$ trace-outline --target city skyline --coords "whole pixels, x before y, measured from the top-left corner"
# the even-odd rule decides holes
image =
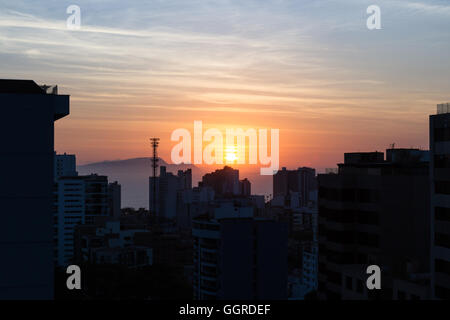
[[[13,134],[1,161],[8,170],[2,188],[1,198],[6,207],[4,218],[2,245],[7,253],[1,274],[10,274],[0,282],[0,295],[5,299],[131,299],[262,300],[421,300],[449,298],[448,225],[449,217],[448,198],[450,194],[448,142],[450,138],[450,103],[438,104],[436,113],[429,116],[430,150],[391,147],[384,152],[344,152],[344,163],[338,164],[338,170],[316,175],[316,169],[306,167],[290,170],[283,168],[273,176],[273,198],[252,193],[253,187],[267,182],[252,183],[240,177],[239,170],[227,167],[203,175],[198,187],[193,186],[193,168],[177,166],[177,174],[166,171],[170,164],[156,160],[158,139],[153,137],[153,175],[148,178],[147,196],[149,208],[127,207],[122,198],[122,185],[103,172],[78,174],[75,155],[54,153],[54,122],[70,115],[69,95],[59,95],[56,87],[38,86],[33,80],[0,80],[0,99],[5,106],[2,129]],[[39,132],[28,149],[21,148],[20,142],[27,141],[34,131]],[[142,157],[140,177],[148,177],[148,161]],[[131,170],[125,168],[126,177],[132,176]],[[21,263],[28,258],[33,263]]]
[[[305,305],[320,310],[313,301],[450,300],[450,0],[142,0],[118,1],[0,0],[0,127],[5,136],[0,158],[0,217],[0,300],[113,301],[143,301],[151,314],[161,307],[166,318],[260,315],[280,319],[279,308],[297,317]]]
[[[78,1],[82,15],[80,30],[66,30],[66,4],[53,1],[29,3],[0,1],[3,9],[0,15],[0,57],[3,62],[2,70],[10,78],[34,79],[41,84],[58,84],[61,92],[71,94],[71,120],[55,124],[55,150],[77,155],[80,164],[109,160],[150,156],[149,137],[158,135],[161,139],[160,156],[170,162],[170,151],[175,143],[170,142],[170,134],[177,128],[191,128],[194,120],[202,120],[206,127],[280,128],[280,166],[294,168],[299,165],[317,168],[333,167],[342,160],[342,152],[383,150],[393,143],[400,147],[428,149],[428,115],[433,114],[436,104],[448,101],[450,62],[445,58],[450,49],[449,30],[450,6],[443,1],[376,1],[381,8],[382,30],[366,29],[367,8],[371,1],[353,1],[270,1],[263,4],[253,1],[242,3],[231,1],[156,2],[150,4],[110,2],[106,5]]]

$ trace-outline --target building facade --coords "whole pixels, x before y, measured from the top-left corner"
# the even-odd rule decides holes
[[[160,166],[160,173],[158,177],[149,177],[149,206],[150,212],[156,213],[156,216],[167,219],[177,219],[177,208],[180,203],[183,191],[192,189],[192,172],[190,168],[185,171],[179,170],[177,175],[167,171],[165,166]],[[156,183],[156,197],[153,196],[154,186]]]
[[[63,154],[56,154],[56,152],[55,151],[54,160],[54,178],[57,179],[60,177],[67,176],[77,176],[78,174],[76,170],[76,156],[74,155],[69,155],[65,153]]]
[[[110,197],[110,190],[107,177],[93,174],[85,176],[61,177],[56,181],[54,226],[55,234],[55,252],[56,264],[59,266],[66,266],[71,263],[75,255],[74,248],[74,232],[77,225],[91,224],[95,223],[97,219],[107,218],[111,216],[114,209],[121,205],[115,203],[120,200],[120,193],[114,197]]]
[[[54,160],[54,121],[69,115],[69,95],[58,95],[57,89],[47,90],[30,80],[0,80],[0,133],[3,138],[0,160],[0,200],[2,208],[0,214],[0,253],[2,262],[0,264],[0,299],[52,299],[54,295],[53,252],[53,226],[52,219]]]
[[[226,165],[224,168],[211,173],[206,174],[202,178],[201,186],[210,187],[214,190],[216,197],[223,196],[228,196],[239,195],[240,191],[239,170],[234,169]]]
[[[450,103],[447,103],[438,105],[438,114],[430,116],[430,143],[431,155],[430,160],[431,204],[431,264],[432,276],[431,285],[433,297],[439,299],[450,299]]]
[[[429,207],[430,203],[429,188],[429,152],[411,149],[389,149],[385,160],[382,152],[360,153],[350,153],[346,154],[337,174],[319,174],[319,292],[321,297],[331,299],[363,299],[374,298],[393,299],[394,280],[402,280],[420,288],[423,296],[427,296],[429,289],[429,259],[430,231]],[[382,273],[382,290],[368,290],[366,286],[367,275],[366,270],[369,265],[379,265]]]
[[[215,210],[213,217],[193,220],[194,254],[194,298],[198,300],[253,299],[268,299],[282,300],[287,298],[287,224],[266,219],[253,218],[253,207],[237,207],[230,204],[224,204]]]
[[[273,199],[287,199],[291,197],[294,192],[298,195],[299,206],[308,206],[309,202],[315,200],[314,193],[317,189],[316,173],[314,168],[302,167],[295,170],[288,170],[284,167],[273,176]]]

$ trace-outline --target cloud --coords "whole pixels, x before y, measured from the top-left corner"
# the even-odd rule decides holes
[[[435,4],[428,2],[412,2],[406,1],[404,2],[397,2],[398,4],[410,9],[411,9],[424,13],[436,15],[450,15],[450,5],[439,4]]]
[[[25,54],[32,57],[34,56],[38,56],[42,53],[39,50],[35,49],[29,49],[25,51]]]
[[[446,22],[447,6],[439,2],[380,1],[387,29],[370,33],[366,27],[365,3],[359,0],[337,1],[179,1],[81,2],[82,22],[80,30],[66,30],[65,9],[58,1],[35,2],[35,7],[18,0],[1,6],[6,8],[0,12],[0,60],[3,75],[30,78],[40,82],[60,84],[60,92],[70,94],[72,100],[71,119],[84,123],[83,127],[97,134],[99,130],[93,127],[101,123],[105,136],[115,130],[132,130],[127,127],[132,120],[144,123],[162,119],[166,127],[191,117],[202,116],[215,121],[272,123],[288,131],[306,127],[312,133],[314,128],[325,127],[351,135],[362,123],[376,133],[385,123],[418,125],[425,113],[424,108],[445,97],[450,89],[447,75],[450,70],[447,56],[449,29],[441,28]],[[434,23],[424,23],[421,27],[421,41],[417,42],[417,34],[406,29],[422,11],[425,22],[440,21],[439,31]],[[403,19],[390,19],[400,14]],[[151,130],[142,125],[138,130]],[[437,39],[442,42],[436,51]]]

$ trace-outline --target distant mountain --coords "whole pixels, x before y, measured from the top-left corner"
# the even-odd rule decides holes
[[[148,208],[149,203],[149,178],[152,174],[151,162],[151,158],[137,158],[122,160],[106,161],[77,166],[77,169],[80,175],[86,175],[94,173],[108,176],[109,182],[118,181],[122,188],[122,207]],[[259,169],[251,168],[245,168],[237,166],[232,166],[240,171],[240,179],[248,178],[252,184],[252,194],[263,194],[268,195],[272,193],[272,176],[260,176]],[[183,164],[179,165],[169,164],[160,158],[160,165],[166,166],[168,172],[176,174],[178,170],[185,170],[191,167],[193,175],[193,186],[197,186],[203,175],[214,170],[213,168],[198,167],[194,165],[187,165]],[[160,174],[158,169],[157,175]]]
[[[108,176],[109,182],[118,181],[122,188],[122,207],[131,207],[138,208],[143,207],[148,208],[149,194],[149,178],[152,174],[151,162],[151,158],[137,158],[122,160],[106,161],[77,166],[77,169],[80,175],[86,175],[94,173]],[[166,167],[168,172],[176,174],[178,170],[185,170],[191,167],[193,175],[193,185],[197,185],[202,176],[205,172],[201,169],[193,165],[179,165],[169,164],[160,158],[159,164]],[[159,169],[157,173],[159,176]]]

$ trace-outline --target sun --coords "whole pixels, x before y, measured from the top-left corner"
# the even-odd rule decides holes
[[[237,152],[237,147],[233,145],[228,145],[230,146],[226,146],[225,151],[225,159],[227,163],[234,163],[237,159],[238,161]]]

